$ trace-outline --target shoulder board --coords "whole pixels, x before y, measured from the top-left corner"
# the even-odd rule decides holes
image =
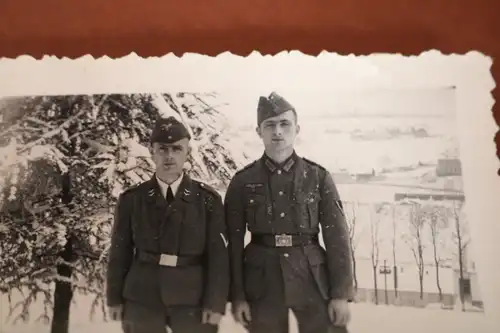
[[[145,183],[146,182],[142,182],[140,183],[139,183],[132,185],[124,190],[123,192],[122,190],[122,195],[123,195],[127,194],[132,193],[140,189]]]
[[[306,158],[302,157],[303,160],[307,163],[311,165],[315,166],[324,171],[326,171],[326,168],[321,165]]]
[[[254,161],[248,164],[241,169],[236,172],[235,175],[247,170],[252,167],[257,163],[257,160]]]
[[[134,190],[138,189],[140,184],[137,184],[133,185],[125,189],[122,193],[123,194],[129,193],[134,191]]]
[[[201,188],[217,196],[220,196],[219,192],[213,187],[212,186],[198,180],[195,180]]]

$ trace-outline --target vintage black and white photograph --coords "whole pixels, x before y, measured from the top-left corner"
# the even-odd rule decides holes
[[[480,243],[488,222],[470,205],[492,195],[493,185],[482,194],[474,192],[474,171],[492,161],[465,161],[465,127],[469,136],[480,127],[468,126],[464,114],[459,82],[432,79],[447,61],[445,56],[428,57],[417,70],[392,57],[350,59],[333,55],[315,58],[294,54],[277,57],[226,57],[203,67],[203,56],[180,67],[181,59],[167,61],[155,75],[153,60],[145,70],[155,82],[168,81],[169,89],[145,84],[146,74],[136,78],[124,66],[121,77],[97,77],[98,68],[86,74],[86,86],[50,88],[51,76],[22,79],[45,84],[43,94],[31,88],[13,93],[0,92],[0,256],[0,333],[43,332],[59,333],[260,332],[421,332],[425,330],[464,332],[486,329],[489,293],[487,262]],[[429,81],[395,83],[397,75],[411,77],[413,71]],[[94,90],[92,81],[109,80],[108,90],[100,82]]]

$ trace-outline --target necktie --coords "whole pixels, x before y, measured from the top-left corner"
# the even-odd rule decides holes
[[[174,197],[173,192],[171,187],[169,185],[166,196],[166,200],[169,205],[174,201]]]

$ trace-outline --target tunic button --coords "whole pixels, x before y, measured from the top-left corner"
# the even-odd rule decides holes
[[[284,215],[286,214],[282,212],[280,215],[282,217],[286,216]]]
[[[290,254],[286,253],[285,252],[284,257],[289,257],[289,255]]]
[[[278,170],[277,173],[280,174],[282,173],[281,170]]]
[[[249,202],[252,203],[255,201],[252,199],[250,199]]]
[[[283,195],[283,191],[281,191],[280,190],[279,195]]]

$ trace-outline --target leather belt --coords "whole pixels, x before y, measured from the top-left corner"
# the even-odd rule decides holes
[[[275,235],[271,234],[252,234],[251,243],[268,247],[297,247],[314,244],[319,244],[318,235],[294,234],[279,234]]]
[[[162,266],[174,267],[191,266],[201,265],[203,257],[201,256],[180,256],[168,254],[161,254],[153,253],[137,250],[136,256],[139,261],[151,263],[156,264]]]

